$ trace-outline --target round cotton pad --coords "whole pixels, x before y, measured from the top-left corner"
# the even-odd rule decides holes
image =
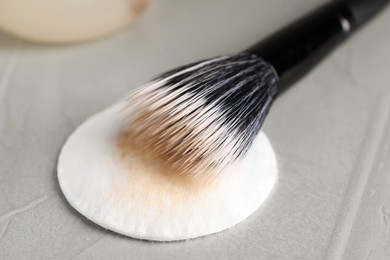
[[[92,221],[103,227],[134,238],[162,241],[184,240],[214,233],[227,229],[242,221],[259,208],[271,191],[277,179],[277,168],[275,154],[266,136],[261,132],[250,150],[244,158],[223,171],[216,180],[204,182],[181,175],[162,172],[155,162],[139,154],[122,150],[127,141],[120,139],[129,111],[125,110],[125,102],[120,102],[86,121],[68,139],[61,152],[58,165],[58,177],[61,188],[66,198],[75,209]]]

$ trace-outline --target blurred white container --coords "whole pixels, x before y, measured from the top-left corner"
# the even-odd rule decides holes
[[[150,0],[0,0],[0,28],[11,34],[33,41],[53,43],[66,43],[89,40],[106,35],[126,26],[136,18],[145,8]]]

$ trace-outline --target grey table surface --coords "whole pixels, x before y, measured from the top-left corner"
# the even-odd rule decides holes
[[[0,259],[342,259],[390,259],[390,70],[390,10],[382,14],[333,53],[307,77],[275,102],[264,128],[275,150],[280,168],[278,184],[265,204],[244,222],[222,233],[184,242],[156,243],[130,239],[105,230],[88,221],[69,206],[60,191],[56,177],[56,165],[59,152],[68,135],[85,119],[126,95],[130,91],[156,74],[181,64],[220,54],[237,52],[326,1],[298,0],[249,0],[239,1],[231,0],[197,1],[162,0],[154,1],[147,12],[132,26],[108,38],[85,44],[61,46],[45,46],[23,42],[0,33]]]

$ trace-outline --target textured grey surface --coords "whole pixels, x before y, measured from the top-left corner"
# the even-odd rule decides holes
[[[197,1],[163,0],[155,1],[145,15],[131,27],[112,37],[97,42],[71,46],[41,46],[22,42],[5,35],[0,34],[0,259],[240,259],[388,259],[390,255],[390,181],[389,176],[390,138],[390,87],[390,37],[388,30],[390,11],[382,15],[335,52],[308,77],[276,101],[265,125],[265,130],[273,145],[280,164],[280,181],[263,207],[241,224],[225,232],[185,242],[165,243],[151,243],[122,237],[94,225],[69,207],[59,189],[56,178],[56,163],[59,150],[69,134],[86,118],[104,108],[150,78],[155,74],[184,63],[220,54],[238,51],[325,1],[252,0],[238,1],[233,0]]]

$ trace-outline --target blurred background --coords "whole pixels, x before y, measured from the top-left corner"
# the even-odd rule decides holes
[[[29,18],[35,1],[0,0],[0,66],[0,259],[105,259],[110,258],[147,259],[387,259],[390,255],[390,194],[389,161],[390,139],[390,92],[390,35],[387,30],[390,20],[390,10],[385,11],[334,52],[309,75],[289,91],[276,100],[264,127],[277,155],[279,164],[279,183],[265,205],[245,221],[225,232],[185,242],[165,243],[150,243],[123,237],[103,229],[89,222],[69,207],[58,186],[56,176],[57,157],[64,142],[77,126],[90,116],[122,98],[157,74],[186,63],[218,55],[240,51],[327,1],[291,0],[218,0],[206,1],[154,0],[146,1],[126,0],[107,1],[99,0],[69,1],[59,9],[49,9],[52,14]],[[49,8],[48,1],[37,0],[43,6]],[[80,6],[84,2],[91,4],[90,9]],[[64,32],[54,30],[58,24]],[[94,1],[101,5],[94,7]]]

